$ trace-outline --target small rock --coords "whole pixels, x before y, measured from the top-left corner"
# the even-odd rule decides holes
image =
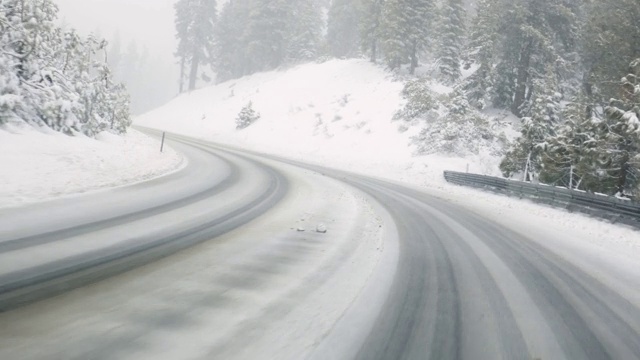
[[[296,230],[299,232],[304,232],[305,230],[306,229],[302,226],[298,226]]]
[[[327,231],[327,227],[323,223],[319,223],[316,228],[316,232],[321,233],[326,233]]]

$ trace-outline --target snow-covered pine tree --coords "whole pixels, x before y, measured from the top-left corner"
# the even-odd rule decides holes
[[[374,63],[377,61],[382,30],[381,28],[383,7],[385,6],[385,0],[362,0],[362,17],[360,25],[360,30],[361,48],[364,53],[369,55],[370,61]]]
[[[494,53],[491,58],[492,64],[485,65],[484,72],[492,77],[490,81],[493,102],[496,106],[509,109],[518,116],[527,116],[521,106],[530,99],[537,90],[533,86],[534,80],[544,77],[546,67],[566,58],[568,54],[573,55],[577,40],[577,10],[579,6],[573,0],[488,0],[478,10],[486,13],[479,13],[492,30],[489,35],[475,33],[479,31],[486,31],[481,27],[475,27],[472,36],[472,46],[482,45],[476,51],[482,54]],[[478,45],[478,39],[483,41]]]
[[[629,74],[622,79],[621,88],[621,99],[611,101],[610,105],[605,108],[605,120],[600,128],[602,132],[601,140],[601,149],[607,158],[607,172],[615,181],[615,193],[622,195],[629,192],[638,192],[640,181],[640,57],[630,64]]]
[[[555,135],[555,131],[560,120],[560,107],[561,95],[557,91],[557,80],[553,71],[549,66],[545,79],[535,79],[533,85],[538,91],[532,96],[528,111],[530,115],[522,119],[521,135],[512,146],[499,166],[506,177],[522,172],[524,181],[530,181],[538,178],[542,168],[544,152],[547,146],[546,140]]]
[[[198,79],[200,66],[213,63],[214,27],[217,15],[216,4],[216,0],[178,0],[175,5],[175,18],[176,34],[178,41],[178,45],[176,54],[180,59],[183,77],[186,71],[185,68],[187,64],[190,66],[188,86],[189,90],[194,90]]]
[[[236,129],[238,130],[245,129],[256,121],[260,119],[260,114],[253,109],[253,105],[251,101],[242,108],[236,119]]]
[[[225,3],[219,15],[219,18],[214,29],[216,41],[214,47],[214,68],[217,74],[218,81],[222,81],[242,76],[248,72],[248,59],[246,58],[247,42],[245,34],[245,28],[249,19],[250,5],[250,0],[236,0]]]
[[[581,36],[581,57],[586,68],[585,83],[585,91],[598,106],[605,105],[611,98],[619,97],[619,84],[615,81],[611,81],[627,71],[629,63],[640,56],[640,28],[638,24],[640,20],[640,7],[637,0],[591,0],[584,3],[586,19]]]
[[[473,74],[466,79],[462,85],[467,97],[472,105],[479,109],[483,109],[490,105],[494,76],[493,70],[495,62],[495,49],[498,36],[498,29],[500,20],[498,9],[501,0],[479,0],[477,7],[477,14],[473,21],[471,29],[469,42],[466,52],[466,56],[477,68]],[[471,67],[472,63],[466,63],[465,67]]]
[[[432,45],[432,41],[435,37],[435,21],[437,17],[437,8],[435,0],[407,0],[408,24],[408,30],[409,50],[410,67],[409,72],[413,75],[419,64],[419,56]]]
[[[462,50],[464,43],[464,38],[466,31],[466,12],[464,8],[462,0],[446,0],[442,6],[439,24],[439,42],[438,46],[439,58],[439,70],[446,83],[453,84],[461,78],[461,68]]]
[[[562,186],[572,189],[580,189],[594,191],[601,191],[599,185],[602,179],[598,160],[600,155],[592,113],[585,111],[588,101],[583,95],[578,95],[575,99],[567,104],[562,111],[563,122],[558,124],[552,136],[547,137],[542,162],[542,168],[540,176],[541,182],[552,185]]]
[[[247,58],[248,66],[246,70],[250,73],[274,69],[284,64],[286,60],[290,36],[292,9],[291,3],[287,0],[253,0],[252,5],[246,25],[246,46],[244,54]]]
[[[360,24],[362,20],[362,9],[358,0],[332,0],[328,14],[327,37],[328,48],[332,56],[340,58],[350,58],[358,56],[361,42],[360,35]]]
[[[413,74],[418,65],[420,53],[425,49],[432,37],[433,21],[435,17],[435,4],[433,0],[387,0],[384,4],[381,25],[381,47],[389,68],[396,69],[405,64],[410,64],[409,72]]]
[[[292,63],[303,61],[308,61],[316,59],[319,53],[320,44],[322,39],[323,25],[323,21],[321,9],[315,0],[296,0],[291,3],[290,24],[288,28],[287,45],[287,62]]]
[[[393,70],[399,68],[409,61],[409,48],[410,44],[408,30],[408,19],[407,12],[409,11],[404,0],[386,0],[382,12],[380,29],[381,49],[388,67]]]

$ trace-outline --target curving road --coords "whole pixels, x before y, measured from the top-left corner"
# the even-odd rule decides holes
[[[554,248],[554,239],[540,239],[538,233],[527,233],[421,191],[393,183],[278,158],[244,152],[174,135],[175,147],[189,156],[189,167],[169,177],[100,195],[63,201],[0,215],[0,300],[7,309],[149,263],[139,269],[0,315],[0,358],[7,359],[208,359],[212,358],[349,359],[640,359],[640,273],[602,263],[585,263],[578,248],[572,255]],[[37,227],[15,226],[23,218],[48,218]],[[313,231],[319,223],[327,224],[328,234]]]
[[[280,174],[252,160],[229,154],[216,154],[201,146],[175,144],[176,148],[185,153],[189,160],[185,169],[169,176],[91,196],[64,199],[0,212],[0,310],[6,310],[114,275],[160,258],[219,235],[248,222],[267,211],[283,197],[287,190],[287,182]]]

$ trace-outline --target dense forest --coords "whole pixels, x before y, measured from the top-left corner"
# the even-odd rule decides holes
[[[496,142],[505,140],[491,134],[491,120],[482,113],[488,109],[503,109],[522,119],[521,136],[504,147],[501,168],[505,176],[517,176],[528,180],[611,194],[631,193],[638,190],[640,170],[640,8],[636,0],[480,0],[472,6],[458,0],[232,0],[216,10],[216,0],[179,0],[176,6],[176,28],[180,44],[177,51],[183,69],[185,88],[194,88],[198,75],[198,66],[212,68],[219,81],[302,62],[330,57],[344,58],[363,57],[384,65],[408,81],[404,93],[408,105],[396,117],[409,121],[418,118],[434,119],[417,138],[420,152],[432,151],[435,133],[446,142],[466,144],[475,140]],[[434,79],[453,88],[452,94],[443,102],[422,83]],[[432,116],[429,112],[445,106],[445,119]]]
[[[106,58],[106,41],[91,36],[84,38],[73,30],[61,27],[56,24],[58,9],[51,0],[1,0],[0,5],[0,125],[7,123],[24,122],[37,126],[43,126],[69,134],[82,133],[91,137],[105,130],[123,134],[131,122],[129,112],[129,97],[124,87],[113,82]]]

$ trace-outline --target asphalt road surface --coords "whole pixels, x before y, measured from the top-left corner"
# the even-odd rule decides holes
[[[640,359],[640,274],[598,263],[584,265],[578,252],[570,256],[554,248],[553,241],[494,220],[411,187],[311,165],[221,147],[172,134],[172,146],[186,154],[190,161],[186,169],[164,178],[124,188],[0,213],[0,309],[0,359],[212,359],[216,358],[347,359]],[[318,233],[320,223],[329,231]]]

